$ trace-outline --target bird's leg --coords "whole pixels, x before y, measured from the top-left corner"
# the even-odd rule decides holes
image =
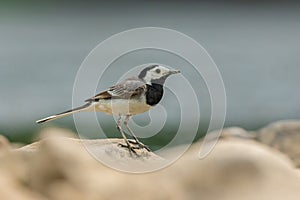
[[[124,121],[125,128],[127,129],[133,138],[134,138],[135,142],[131,141],[128,142],[136,144],[141,148],[144,148],[148,151],[150,152],[151,151],[149,147],[145,145],[141,142],[140,142],[131,129],[129,128],[128,123],[130,119],[131,116],[129,115],[127,115]]]
[[[117,121],[117,125],[116,123],[117,128],[121,134],[126,144],[125,145],[121,143],[117,144],[122,147],[128,148],[130,154],[130,156],[132,152],[137,155],[136,151],[134,150],[135,148],[130,144],[123,131],[121,125],[121,115],[119,115],[119,117]]]

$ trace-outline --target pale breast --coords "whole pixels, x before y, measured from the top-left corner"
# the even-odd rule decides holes
[[[151,106],[145,103],[147,102],[143,99],[132,99],[128,100],[124,99],[109,99],[107,100],[100,100],[95,106],[95,110],[99,112],[103,112],[108,114],[121,115],[133,115],[143,113],[149,110]]]

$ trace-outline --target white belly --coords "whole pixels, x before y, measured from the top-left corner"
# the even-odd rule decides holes
[[[121,115],[133,115],[146,112],[147,111],[152,107],[144,102],[146,101],[142,99],[138,100],[134,99],[129,100],[123,99],[111,99],[109,100],[101,100],[95,104],[95,110],[99,112],[103,112],[108,114]]]

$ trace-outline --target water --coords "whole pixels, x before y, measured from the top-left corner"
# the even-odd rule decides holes
[[[238,125],[250,129],[257,128],[275,120],[294,118],[300,119],[300,96],[299,89],[300,59],[299,55],[300,49],[300,8],[299,4],[281,5],[277,3],[273,4],[231,4],[221,5],[205,3],[194,4],[166,3],[161,5],[157,2],[140,4],[97,4],[89,6],[78,2],[73,5],[56,3],[40,4],[32,3],[27,5],[11,4],[3,4],[0,9],[0,132],[14,137],[24,134],[25,130],[35,131],[39,129],[34,122],[40,118],[70,108],[72,101],[72,91],[75,77],[81,63],[86,56],[97,44],[113,34],[132,28],[147,26],[164,27],[180,31],[192,37],[204,46],[216,63],[223,77],[228,99],[226,125]],[[183,66],[185,63],[169,55],[162,56],[157,52],[144,51],[127,57],[123,63],[127,65],[152,61],[151,58],[170,60],[175,64]],[[209,118],[209,97],[204,84],[200,80],[197,94],[201,101],[201,115],[206,122]],[[104,89],[114,83],[118,78],[112,70],[103,83],[99,85],[99,89]],[[71,124],[72,118],[60,120],[57,125]],[[187,77],[191,75],[193,71],[187,69],[184,73]],[[168,104],[170,97],[165,97],[163,104]],[[111,122],[109,118],[103,117],[104,122]],[[176,84],[175,80],[170,80],[170,84]]]

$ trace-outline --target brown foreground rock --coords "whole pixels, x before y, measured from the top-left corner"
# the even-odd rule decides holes
[[[97,148],[92,151],[102,157],[106,157],[110,162],[127,167],[143,167],[165,161],[154,153],[140,152],[141,158],[131,157],[127,151],[117,146],[119,140],[115,139],[110,142],[106,140],[89,140],[81,141],[75,138],[59,137],[56,133],[55,137],[44,139],[36,143],[15,150],[5,147],[0,149],[0,199],[10,200],[21,199],[48,199],[63,200],[70,199],[74,200],[131,199],[197,199],[214,200],[218,199],[227,200],[280,200],[285,199],[289,200],[300,199],[300,175],[288,157],[276,150],[252,140],[238,139],[234,137],[227,137],[219,142],[209,156],[202,160],[197,159],[201,143],[195,144],[176,162],[172,165],[156,172],[140,174],[130,174],[117,171],[105,166],[93,158],[87,151],[84,145]],[[171,152],[177,151],[175,147]],[[227,133],[231,129],[226,129]]]
[[[278,121],[280,122],[273,123],[262,129],[258,131],[257,136],[257,141],[261,142],[270,146],[282,152],[290,157],[294,163],[295,167],[300,167],[300,122],[298,121]]]
[[[279,121],[271,124],[257,131],[247,131],[238,127],[234,127],[223,129],[221,138],[226,140],[227,139],[231,139],[233,138],[247,140],[253,140],[271,147],[283,153],[289,157],[294,163],[295,167],[300,168],[300,121],[292,120],[286,120],[282,121]]]

